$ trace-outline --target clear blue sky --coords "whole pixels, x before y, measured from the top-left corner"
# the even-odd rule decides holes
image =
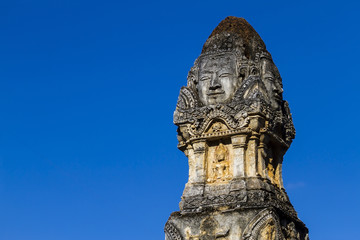
[[[120,239],[153,240],[163,239],[163,227],[170,213],[177,210],[181,194],[187,179],[187,158],[177,149],[176,128],[171,122],[180,87],[186,84],[186,75],[211,32],[222,19],[229,15],[246,18],[262,37],[282,75],[284,87],[284,98],[289,101],[297,133],[296,137],[284,160],[284,182],[291,200],[300,217],[309,227],[311,240],[331,240],[354,239],[358,237],[360,155],[358,122],[359,118],[360,89],[359,76],[360,37],[359,5],[357,1],[110,1],[61,0],[56,1],[2,0],[0,6],[0,240],[116,240]]]

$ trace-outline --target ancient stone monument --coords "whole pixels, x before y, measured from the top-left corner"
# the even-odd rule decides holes
[[[295,136],[295,132],[288,104],[282,97],[282,82],[279,72],[259,35],[245,19],[233,17],[228,17],[217,26],[203,46],[201,54],[189,72],[186,87],[181,88],[174,116],[174,122],[178,127],[178,147],[187,156],[189,164],[189,178],[184,190],[180,204],[180,211],[172,213],[165,226],[165,240],[173,240],[303,240],[308,239],[308,229],[299,219],[284,189],[282,178],[282,169],[283,157]]]

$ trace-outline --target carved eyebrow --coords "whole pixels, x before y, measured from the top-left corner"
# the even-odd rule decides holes
[[[232,69],[225,67],[227,68],[222,68],[217,72],[231,72],[232,70]]]
[[[213,72],[206,70],[205,71],[201,71],[200,75],[205,74],[212,74]]]
[[[228,72],[224,72],[219,75],[220,77],[223,76],[228,76],[233,74]]]
[[[266,78],[274,78],[275,76],[271,73],[265,73],[264,76]]]

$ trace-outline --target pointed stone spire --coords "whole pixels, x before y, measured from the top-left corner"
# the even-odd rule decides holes
[[[295,136],[295,132],[288,104],[282,97],[282,81],[279,73],[261,38],[246,20],[229,16],[216,27],[204,45],[201,54],[188,74],[187,86],[181,88],[174,116],[174,122],[178,127],[178,147],[187,156],[189,164],[189,178],[183,193],[179,212],[173,213],[165,226],[166,240],[185,239],[253,239],[272,240],[276,239],[301,240],[308,240],[308,230],[299,219],[285,191],[282,178],[283,157]]]

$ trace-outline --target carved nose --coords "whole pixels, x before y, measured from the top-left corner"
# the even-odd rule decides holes
[[[281,87],[273,85],[273,91],[279,94],[283,93],[283,89]]]
[[[218,78],[215,74],[212,79],[209,87],[210,90],[215,90],[219,88],[221,88],[221,86],[218,80]]]

